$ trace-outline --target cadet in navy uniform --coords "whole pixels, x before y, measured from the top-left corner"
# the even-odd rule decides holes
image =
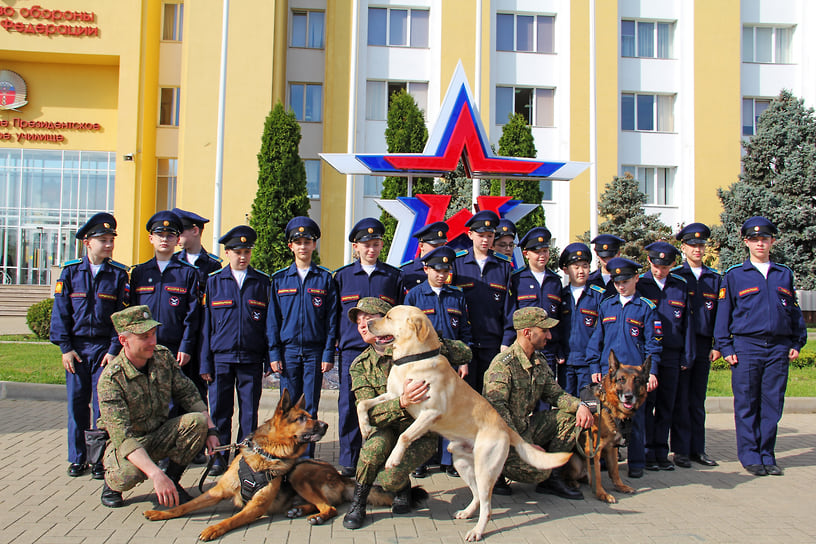
[[[500,219],[497,228],[492,248],[497,252],[505,255],[512,260],[515,247],[515,242],[517,233],[515,225],[512,221],[505,219]]]
[[[472,247],[458,252],[454,265],[452,283],[463,290],[469,312],[473,337],[472,358],[467,379],[468,383],[480,394],[483,389],[483,375],[493,359],[500,351],[507,319],[506,306],[512,266],[509,258],[505,255],[495,252],[491,249],[499,219],[495,212],[484,210],[475,214],[465,225],[468,229],[468,236],[472,242]]]
[[[409,291],[405,298],[405,304],[417,307],[427,315],[440,338],[459,340],[471,347],[472,339],[468,313],[464,295],[460,289],[447,284],[453,264],[456,258],[456,252],[451,248],[443,246],[425,255],[422,259],[427,280]],[[441,468],[454,477],[459,475],[453,466],[451,454],[447,449],[448,441],[441,437],[439,451]],[[465,378],[468,372],[468,364],[462,364],[457,369],[459,376]],[[414,477],[423,477],[427,472],[427,465],[423,465],[414,472]]]
[[[685,279],[670,272],[680,252],[671,244],[664,241],[657,241],[645,247],[650,265],[650,270],[642,274],[636,287],[642,298],[648,299],[657,306],[657,312],[662,324],[662,352],[660,362],[657,366],[657,376],[660,386],[657,390],[650,392],[646,402],[646,470],[674,470],[674,464],[668,459],[669,447],[668,443],[680,374],[688,372],[694,361],[694,329],[691,323],[691,314],[688,304],[688,286]]]
[[[385,228],[381,222],[374,218],[364,218],[353,227],[348,238],[352,245],[353,252],[358,256],[358,260],[335,271],[335,280],[340,298],[339,313],[339,337],[338,342],[340,365],[338,373],[340,382],[338,405],[340,456],[341,474],[354,477],[362,441],[359,429],[355,400],[351,390],[351,379],[348,371],[352,363],[368,346],[362,339],[355,324],[344,317],[362,297],[378,297],[392,305],[401,304],[405,290],[402,273],[399,269],[379,261],[379,255],[382,250]]]
[[[426,281],[427,278],[422,260],[425,255],[437,248],[447,243],[447,233],[450,227],[444,222],[435,222],[424,226],[414,232],[412,236],[418,239],[419,251],[418,257],[401,265],[401,269],[406,290],[409,290]]]
[[[778,231],[775,225],[763,217],[751,217],[742,225],[741,234],[750,256],[744,263],[732,267],[726,272],[719,294],[715,328],[715,343],[731,366],[738,458],[749,473],[758,476],[782,474],[782,469],[776,464],[775,449],[778,422],[782,414],[790,360],[795,360],[807,339],[805,324],[797,299],[792,271],[783,265],[770,261],[770,251]]]
[[[512,316],[518,309],[534,306],[543,308],[551,316],[556,317],[560,313],[562,284],[559,276],[547,268],[550,257],[551,232],[545,227],[534,227],[528,231],[518,244],[528,264],[512,274],[508,303],[506,312],[507,320],[502,344],[509,347],[515,340],[516,332],[512,325]],[[551,338],[541,352],[545,356],[554,376],[557,376],[560,385],[564,385],[564,372],[557,363],[558,354],[561,350],[560,344],[562,336],[560,323],[550,330]]]
[[[127,297],[128,281],[127,267],[111,260],[116,232],[116,220],[110,213],[96,213],[75,234],[76,239],[81,240],[88,254],[84,257],[64,263],[60,277],[56,284],[51,322],[50,341],[59,347],[62,353],[62,362],[65,369],[68,401],[68,439],[69,461],[68,475],[74,477],[82,475],[88,467],[84,431],[95,427],[99,414],[96,385],[103,367],[117,355],[122,346],[109,316],[125,307]],[[93,479],[104,479],[104,469],[101,462],[92,467]],[[93,415],[91,420],[91,400]]]
[[[605,289],[607,297],[615,296],[616,292],[613,280],[607,268],[608,261],[613,258],[620,257],[621,253],[621,246],[625,244],[625,240],[619,237],[609,234],[600,234],[591,240],[596,254],[598,256],[599,266],[597,270],[590,274],[588,282],[591,285],[596,285]]]
[[[324,374],[333,368],[337,334],[338,298],[335,283],[329,270],[314,263],[312,257],[321,234],[319,227],[310,217],[300,216],[290,220],[285,229],[288,246],[293,252],[294,262],[289,266],[274,273],[271,278],[271,297],[266,327],[269,344],[269,355],[272,371],[281,374],[281,391],[286,388],[294,400],[305,395],[305,409],[316,419]],[[311,444],[308,451],[309,457],[313,455],[315,444]]]
[[[250,226],[241,225],[232,229],[219,239],[219,243],[224,244],[229,265],[209,276],[204,299],[204,319],[202,328],[201,377],[209,383],[210,411],[222,444],[230,444],[235,391],[239,403],[239,428],[237,442],[241,441],[257,427],[259,405],[263,375],[269,364],[266,331],[266,319],[269,301],[270,281],[267,275],[249,266],[253,245],[258,235]],[[216,460],[210,473],[215,476],[222,474],[228,466]]]
[[[610,351],[614,349],[617,359],[629,365],[642,365],[647,356],[651,356],[651,366],[647,389],[650,393],[658,387],[657,372],[661,357],[662,323],[652,302],[637,293],[637,272],[641,265],[628,259],[618,257],[609,260],[607,266],[615,283],[616,295],[606,298],[601,302],[597,327],[591,338],[586,350],[586,359],[589,364],[593,382],[598,383],[607,372]],[[628,441],[628,473],[631,478],[642,478],[645,462],[645,404],[634,414],[631,435]]]
[[[198,268],[201,281],[201,290],[205,288],[208,275],[222,268],[222,259],[212,253],[208,253],[202,245],[201,238],[205,225],[209,220],[197,214],[177,208],[173,208],[172,212],[176,214],[182,221],[183,228],[178,241],[181,251],[176,254],[180,260],[185,260]]]
[[[597,327],[600,304],[604,297],[605,290],[601,287],[587,284],[590,269],[591,253],[589,247],[582,243],[570,243],[562,252],[559,261],[559,265],[569,278],[569,284],[563,287],[561,292],[560,323],[562,339],[558,356],[558,363],[564,365],[565,383],[564,390],[574,396],[579,396],[580,389],[592,383],[589,366],[586,360],[585,351],[591,337]]]
[[[703,264],[706,243],[710,235],[709,227],[701,223],[691,223],[682,229],[675,237],[682,242],[681,250],[686,258],[685,262],[671,271],[687,281],[689,293],[689,307],[693,317],[692,322],[695,333],[695,361],[689,370],[680,373],[671,432],[671,448],[674,453],[674,461],[677,466],[689,467],[691,460],[706,466],[718,466],[705,452],[705,400],[711,363],[722,356],[712,343],[717,304],[717,298],[722,278],[719,272]]]
[[[133,268],[131,275],[131,305],[148,305],[155,319],[164,325],[157,329],[157,343],[166,347],[172,352],[177,362],[189,376],[187,368],[192,356],[198,349],[198,341],[200,333],[199,281],[196,267],[188,262],[179,260],[173,255],[178,235],[183,227],[180,218],[170,211],[161,211],[151,216],[146,225],[150,241],[155,251],[155,257]]]

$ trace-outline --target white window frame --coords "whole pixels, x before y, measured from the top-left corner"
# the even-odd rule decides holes
[[[742,106],[742,136],[752,136],[756,134],[758,118],[770,105],[773,99],[768,97],[743,97]],[[746,133],[746,128],[750,126],[746,122],[746,106],[750,103],[751,110],[750,119],[751,123],[750,125],[751,131]],[[758,112],[757,104],[765,105],[758,109],[762,110]]]
[[[556,32],[556,16],[552,14],[524,13],[511,12],[496,12],[496,51],[547,54],[555,54]],[[519,17],[533,17],[533,27],[532,31],[533,41],[532,49],[519,49],[518,44]],[[513,16],[513,22],[512,49],[499,49],[499,16]],[[538,30],[539,18],[551,19],[551,43],[547,44],[543,44],[539,43],[539,35]]]
[[[296,48],[315,49],[324,49],[325,45],[326,20],[325,11],[319,10],[295,9],[291,9],[291,18],[290,47]],[[313,16],[318,13],[323,16],[323,26],[320,38],[320,43],[316,45],[309,43],[310,30]],[[295,36],[294,21],[296,16],[306,16],[305,35],[303,41],[304,45],[294,45]]]
[[[368,105],[366,108],[366,120],[380,121],[387,120],[388,109],[390,104],[390,100],[393,93],[389,92],[389,87],[398,86],[404,88],[414,99],[421,111],[427,112],[427,99],[429,82],[425,81],[372,80],[366,80],[366,101]],[[380,101],[384,100],[384,104]]]
[[[515,102],[515,95],[520,90],[528,90],[532,91],[531,98],[531,110],[527,116],[528,126],[547,128],[551,128],[555,127],[555,95],[556,89],[553,87],[535,87],[504,85],[496,85],[496,102],[495,109],[496,113],[495,124],[500,126],[508,123],[510,118],[502,119],[499,118],[500,112],[498,105],[498,99],[499,89],[512,89],[513,93],[513,107],[511,111],[514,113],[523,113],[516,111]],[[540,92],[550,94],[550,103],[552,106],[552,111],[548,112],[539,112],[537,96]],[[550,122],[548,125],[545,119],[539,119],[539,114],[550,117]]]
[[[674,132],[674,108],[676,101],[676,94],[647,93],[633,92],[621,92],[620,98],[621,116],[621,130],[627,132],[649,132],[670,133]],[[652,129],[646,129],[638,128],[638,105],[640,96],[644,97],[649,96],[653,97],[652,106]],[[634,105],[633,108],[633,128],[624,128],[624,123],[623,100],[624,96],[632,96]],[[670,99],[670,116],[668,121],[671,126],[666,126],[660,127],[661,123],[661,113],[665,111],[667,99]]]
[[[370,32],[367,31],[367,45],[379,47],[425,48],[429,48],[430,36],[430,8],[419,8],[379,6],[368,6],[369,22],[369,30],[371,25],[370,14],[373,9],[386,11],[385,39],[385,43],[371,43]],[[396,11],[407,11],[407,26],[405,30],[405,35],[406,43],[392,44],[392,12]],[[414,22],[414,12],[424,12],[426,15],[425,44],[414,44],[414,32],[413,28]]]
[[[293,111],[298,122],[305,123],[322,123],[322,113],[324,96],[322,83],[304,82],[289,82],[287,90],[288,96],[287,102],[289,110]],[[317,118],[306,119],[307,99],[307,95],[309,87],[315,87],[319,88],[321,94],[319,103],[320,109],[316,116]],[[293,87],[303,87],[303,107],[301,111],[296,111],[292,105],[292,91]]]
[[[624,58],[640,58],[669,59],[673,59],[673,49],[676,21],[664,20],[653,20],[625,18],[620,20],[620,34],[621,38],[620,49],[620,56]],[[651,39],[652,55],[641,54],[641,38],[640,25],[654,24]],[[633,23],[635,28],[634,35],[634,55],[624,54],[623,27],[624,23]],[[663,56],[660,52],[660,25],[667,25],[669,34],[667,51]]]
[[[651,206],[657,206],[676,207],[675,202],[675,190],[676,167],[672,166],[628,165],[621,165],[621,176],[629,173],[639,182],[639,190],[645,194],[647,198],[644,205]],[[648,176],[651,172],[651,178]]]
[[[160,87],[159,92],[158,125],[166,127],[178,127],[180,122],[180,87]],[[164,118],[164,113],[163,106],[165,103],[165,95],[169,94],[170,96],[170,112],[169,110],[170,119],[168,120]]]
[[[794,64],[792,57],[792,41],[796,26],[787,26],[753,25],[747,24],[743,25],[742,44],[742,61],[747,63],[768,64]],[[770,60],[757,60],[757,33],[764,30],[769,30],[771,33],[770,41],[771,51],[771,56]],[[780,45],[779,41],[782,37],[782,31],[787,32],[787,49],[784,53],[780,53]],[[750,47],[750,52],[745,52],[749,47],[747,36],[748,32],[751,34]]]

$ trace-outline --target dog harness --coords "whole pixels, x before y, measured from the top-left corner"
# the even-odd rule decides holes
[[[429,351],[411,355],[409,355],[396,359],[392,359],[392,364],[398,366],[404,364],[434,357],[440,354],[441,348],[437,348]]]
[[[256,493],[265,487],[276,478],[283,476],[285,482],[287,476],[291,469],[279,470],[254,471],[246,462],[243,456],[239,459],[238,472],[239,478],[241,485],[241,496],[244,504],[250,501]]]
[[[583,405],[590,409],[593,414],[600,414],[601,410],[605,411],[611,415],[611,410],[604,406],[600,399],[596,394],[599,390],[602,384],[595,383],[584,386],[579,393],[579,397]],[[631,435],[632,426],[632,422],[631,418],[625,418],[621,419],[613,417],[617,433],[621,434],[623,441],[622,446],[626,446]],[[586,457],[594,457],[595,451],[588,455],[583,450],[580,444],[580,440],[576,440],[576,448]]]

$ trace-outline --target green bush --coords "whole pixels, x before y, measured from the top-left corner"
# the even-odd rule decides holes
[[[53,303],[53,299],[49,298],[36,303],[29,307],[26,318],[26,322],[31,331],[40,339],[48,339],[50,334],[50,328]]]

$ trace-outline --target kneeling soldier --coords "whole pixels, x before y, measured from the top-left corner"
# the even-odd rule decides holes
[[[183,374],[170,350],[156,344],[156,328],[161,324],[154,320],[148,306],[140,305],[114,313],[111,317],[123,349],[103,371],[97,385],[100,410],[99,428],[108,430],[110,438],[104,457],[105,477],[101,498],[103,506],[123,507],[122,492],[130,489],[146,479],[152,480],[159,504],[170,507],[189,501],[190,497],[179,483],[182,473],[205,443],[209,454],[219,443],[214,425],[192,381]],[[171,399],[182,412],[181,416],[170,419],[168,415]],[[155,463],[166,456],[170,462],[164,473]]]

